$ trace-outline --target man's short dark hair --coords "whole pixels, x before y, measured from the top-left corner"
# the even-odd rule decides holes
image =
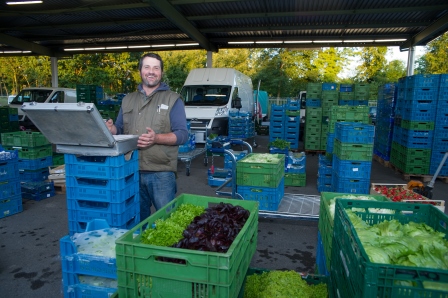
[[[160,61],[161,70],[163,73],[163,61],[161,57],[158,54],[154,53],[145,53],[140,59],[138,67],[139,71],[141,71],[143,66],[143,60],[147,57],[155,58],[156,59]]]

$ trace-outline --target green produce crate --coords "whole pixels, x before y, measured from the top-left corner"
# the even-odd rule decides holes
[[[19,121],[6,121],[8,122],[3,121],[1,122],[0,123],[0,133],[8,132],[12,132],[19,131],[20,128]]]
[[[368,123],[369,117],[369,107],[367,106],[336,106],[331,109],[330,119],[336,121],[348,121],[352,122],[354,121],[359,122]]]
[[[305,131],[306,129],[307,134],[320,134],[321,132],[322,126],[319,122],[319,124],[313,124],[309,122],[306,122]],[[316,119],[320,120],[320,118],[318,118]]]
[[[0,115],[5,116],[14,115],[18,115],[18,109],[16,108],[6,107],[6,106],[4,107],[0,107]]]
[[[444,239],[448,241],[448,216],[432,205],[399,203],[395,202],[385,202],[342,200],[338,200],[336,204],[332,256],[331,276],[335,281],[334,285],[340,293],[340,297],[385,298],[418,297],[430,297],[447,298],[448,294],[446,287],[448,283],[448,270],[443,270],[426,267],[417,267],[375,263],[370,261],[346,212],[350,208],[356,208],[358,216],[371,225],[388,220],[396,220],[403,224],[411,222],[425,223],[437,231],[445,234]],[[370,213],[369,208],[379,208],[395,210],[395,214],[386,214]],[[435,282],[446,290],[437,290],[428,288],[428,282]],[[413,286],[405,285],[404,282],[410,282]],[[362,208],[360,212],[358,208]]]
[[[305,139],[304,145],[305,149],[306,150],[320,150],[320,139],[315,140],[307,139],[309,140]]]
[[[404,173],[406,174],[423,175],[428,175],[429,173],[430,165],[421,166],[419,165],[409,165],[402,162],[398,160],[391,158],[390,162],[393,165]]]
[[[16,132],[6,133],[2,133],[3,146],[8,146],[31,147],[37,147],[47,145],[51,143],[47,139],[43,134],[39,132],[23,131],[18,131]]]
[[[308,274],[306,275],[302,275],[302,279],[303,279],[310,285],[315,285],[323,283],[327,284],[328,293],[330,293],[331,287],[331,285],[329,277],[321,275]],[[261,274],[264,272],[268,272],[273,270],[271,270],[258,268],[254,268],[250,267],[247,271],[245,278],[248,276],[256,274]],[[245,286],[245,281],[238,296],[238,298],[244,298]],[[325,297],[318,297],[321,298],[327,298]]]
[[[268,174],[242,173],[237,171],[237,179],[236,183],[240,186],[253,186],[266,187],[277,188],[280,183],[284,175],[284,166],[278,168],[276,172],[272,172]]]
[[[426,159],[430,160],[432,151],[431,149],[408,148],[396,142],[392,142],[391,150],[391,154],[394,150],[395,151],[399,154],[405,156],[403,157],[406,161],[411,159],[418,158]]]
[[[309,116],[310,117],[313,116],[317,117],[321,117],[322,113],[322,108],[320,107],[306,107],[306,112],[305,116],[307,120]]]
[[[317,132],[308,132],[305,128],[305,133],[304,137],[305,139],[305,143],[309,141],[319,141],[320,144],[321,135],[320,132],[316,133]]]
[[[18,154],[19,158],[26,159],[37,159],[52,156],[53,152],[52,151],[52,145],[50,144],[46,145],[37,147],[10,147],[4,146],[5,149],[10,150],[18,150]]]
[[[250,153],[237,162],[236,176],[236,181],[237,185],[244,186],[277,187],[284,176],[285,154],[269,154],[271,155],[264,154]],[[264,161],[256,162],[250,161],[258,157]]]
[[[116,240],[116,256],[118,291],[119,298],[138,297],[163,297],[167,298],[200,297],[237,297],[243,283],[244,277],[257,246],[258,224],[258,202],[228,199],[187,194],[183,194],[143,221],[121,237]],[[220,203],[221,202],[228,203],[241,206],[250,212],[250,216],[226,253],[220,253],[141,244],[140,239],[146,225],[151,227],[157,219],[165,219],[181,205],[187,203],[205,207]],[[185,260],[185,265],[161,260],[158,258],[176,259]]]
[[[344,100],[353,100],[355,99],[355,95],[354,92],[340,92],[339,95],[339,99]]]
[[[337,101],[339,97],[339,93],[335,90],[331,91],[322,91],[322,98],[323,102],[330,102]]]
[[[320,125],[322,122],[321,117],[315,116],[306,116],[305,123],[305,125]]]
[[[408,120],[400,119],[400,127],[410,130],[434,130],[435,126],[435,124],[434,122],[430,122],[412,121]]]
[[[308,93],[310,93],[312,92],[321,94],[322,92],[322,83],[308,83],[307,85],[306,92],[307,90],[307,98],[311,98],[316,99],[313,97],[308,96]]]
[[[340,158],[342,160],[365,161],[372,161],[373,155],[373,144],[348,143],[342,142],[335,138],[334,141],[334,145],[333,154]]]
[[[65,154],[57,153],[53,153],[53,166],[58,166],[63,165],[65,164],[64,155]]]
[[[284,178],[285,176],[285,183],[284,181],[285,186],[293,186],[302,187],[306,186],[306,174],[295,174],[285,173]]]
[[[330,273],[331,253],[333,238],[334,221],[330,213],[330,201],[339,197],[347,196],[348,195],[358,197],[368,196],[374,198],[378,201],[390,201],[384,196],[380,195],[352,194],[341,193],[327,192],[321,192],[321,196],[320,205],[319,215],[318,228],[321,234],[324,251],[326,262],[327,269]]]

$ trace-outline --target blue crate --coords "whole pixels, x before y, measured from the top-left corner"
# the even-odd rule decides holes
[[[327,184],[323,185],[318,182],[317,185],[318,192],[331,192],[332,190],[332,186],[331,184]]]
[[[337,156],[333,156],[333,161],[332,168],[333,166],[333,171],[339,175],[339,177],[348,178],[370,179],[372,165],[372,161],[362,161],[340,160]]]
[[[448,87],[448,74],[441,74],[439,78],[439,87],[442,88]]]
[[[448,104],[448,87],[442,87],[439,89],[438,102],[438,106],[447,106]]]
[[[315,99],[307,98],[305,103],[306,105],[306,107],[321,107],[321,99]]]
[[[83,199],[92,201],[103,202],[120,203],[130,197],[139,192],[139,182],[135,181],[125,186],[121,189],[106,189],[100,186],[96,187],[92,187],[86,186],[89,184],[75,184],[73,179],[66,179],[66,193],[67,199]]]
[[[277,211],[280,203],[284,195],[284,176],[279,183],[278,187],[274,188],[265,187],[243,186],[237,185],[237,192],[245,199],[243,200],[258,201],[259,203],[259,210]]]
[[[331,184],[332,182],[332,178],[333,174],[322,174],[318,173],[318,177],[317,179],[318,183],[322,185]]]
[[[362,100],[356,99],[358,100],[353,100],[352,102],[352,106],[367,106],[368,104],[368,100],[360,99]]]
[[[306,164],[306,157],[305,152],[297,152],[299,153],[292,152],[290,151],[286,157],[286,158],[284,159],[288,161],[285,163],[292,165],[300,165],[305,166]]]
[[[322,91],[337,90],[337,88],[338,84],[336,83],[322,83]]]
[[[397,106],[396,114],[401,116],[402,119],[412,121],[426,121],[428,122],[433,121],[436,115],[436,109],[434,105],[434,108],[426,109],[415,109],[411,107],[400,109],[400,114]]]
[[[342,142],[349,143],[373,144],[375,132],[375,127],[372,125],[362,123],[354,122],[336,122],[335,127],[334,137]]]
[[[433,143],[432,150],[435,151],[444,151],[448,150],[448,138],[435,138],[433,139]]]
[[[41,181],[37,182],[33,181],[29,181],[27,182],[22,182],[21,185],[21,191],[27,193],[36,194],[44,192],[52,191],[56,190],[54,188],[54,182],[52,181]]]
[[[279,105],[271,104],[271,114],[276,112],[281,113],[283,114],[285,110],[285,105]]]
[[[2,218],[13,215],[19,213],[23,211],[22,199],[21,194],[2,199],[0,203],[0,218]]]
[[[434,138],[448,138],[448,125],[443,126],[439,127],[436,126],[435,130],[434,131]]]
[[[327,133],[326,150],[327,153],[333,153],[334,143],[335,133]]]
[[[393,134],[393,141],[394,141],[406,147],[411,148],[431,148],[432,143],[433,141],[434,131],[431,130],[429,131],[410,130],[399,127],[395,127]]]
[[[297,150],[298,150],[299,145],[298,140],[296,141],[292,141],[291,139],[287,138],[287,139],[290,143],[290,149]]]
[[[67,198],[67,209],[74,211],[86,212],[88,215],[88,212],[98,212],[116,214],[120,214],[124,213],[131,207],[135,207],[135,203],[139,203],[139,193],[137,193],[125,199],[120,202],[115,203],[94,201],[85,199],[77,199]]]
[[[19,121],[19,119],[18,114],[14,115],[9,114],[8,116],[9,120],[9,122]]]
[[[180,153],[184,153],[189,152],[195,149],[193,148],[195,147],[193,147],[188,144],[189,145],[180,145],[178,149],[179,154]]]
[[[269,153],[272,154],[283,154],[287,155],[285,157],[289,154],[289,150],[288,148],[282,149],[280,149],[276,147],[270,147],[269,149]],[[285,159],[286,161],[286,158]]]
[[[333,177],[332,184],[333,188],[333,192],[353,194],[370,194],[370,179],[365,179],[347,178],[339,177],[335,171]]]
[[[341,106],[347,105],[348,106],[353,106],[353,100],[343,100],[339,99],[338,101],[338,105]]]
[[[292,174],[305,174],[306,172],[306,166],[304,165],[298,165],[288,164],[285,168],[285,173]]]
[[[72,154],[65,154],[65,168],[67,176],[75,176],[87,178],[119,179],[126,177],[134,173],[138,172],[139,167],[138,164],[138,150],[135,150],[129,154],[116,156],[79,156]]]
[[[318,233],[317,245],[316,254],[316,264],[317,270],[319,275],[330,276],[330,274],[327,269],[326,260],[326,258],[323,245],[322,238],[322,237],[319,230]]]
[[[125,177],[118,179],[101,179],[86,177],[79,177],[68,175],[66,172],[66,183],[67,187],[71,187],[90,188],[104,190],[121,190],[134,183],[139,181],[139,172],[135,172]]]
[[[214,177],[210,175],[208,177],[208,185],[213,187],[217,187],[223,185],[227,180],[227,178],[224,178]],[[232,187],[233,185],[233,180],[231,181],[224,186],[226,187]]]
[[[76,233],[80,233],[85,232],[87,228],[93,220],[87,221],[70,221],[70,219],[68,223],[69,229],[69,235],[72,236]],[[124,224],[119,226],[115,226],[106,221],[109,226],[111,227],[130,230],[131,229],[137,225],[140,221],[140,214],[138,213]]]
[[[432,88],[410,88],[406,89],[406,93],[405,97],[406,101],[411,101],[424,100],[433,102],[435,105],[438,98],[439,89],[436,87]]]
[[[24,170],[36,170],[51,166],[53,165],[53,157],[51,156],[41,158],[37,159],[19,159],[19,169]]]
[[[331,163],[329,165],[321,164],[319,164],[318,171],[318,175],[332,175],[333,169]]]
[[[353,85],[351,84],[340,84],[339,89],[340,92],[352,92],[353,90]]]
[[[19,170],[19,177],[21,181],[44,181],[48,179],[49,173],[49,169],[47,168],[43,168],[45,169],[33,170]]]
[[[70,273],[62,271],[63,281],[63,290],[64,298],[110,298],[117,290],[117,286],[113,287],[104,287],[87,284],[81,282],[77,274]]]
[[[52,191],[48,191],[39,193],[30,193],[22,192],[22,198],[25,199],[30,200],[39,201],[52,197],[56,195],[54,190],[50,190]]]
[[[69,222],[88,222],[95,219],[103,219],[107,221],[110,226],[115,227],[119,227],[124,225],[130,220],[140,213],[140,202],[135,202],[130,204],[127,208],[120,213],[115,213],[104,211],[103,209],[89,208],[83,208],[82,210],[78,210],[68,209],[68,218]],[[138,196],[138,194],[135,195]]]
[[[6,181],[15,179],[19,178],[19,165],[17,159],[14,160],[12,159],[8,160],[0,160],[0,182],[2,181]]]
[[[418,87],[425,88],[438,88],[439,86],[440,75],[426,75],[419,74],[415,75],[405,77],[406,84],[406,88],[414,88]]]
[[[276,132],[272,130],[270,130],[269,133],[269,141],[271,142],[276,140],[277,139],[284,139],[284,134],[283,132],[279,133],[281,132]]]
[[[0,200],[5,200],[9,198],[10,197],[21,195],[21,188],[20,181],[17,177],[16,179],[12,179],[1,182],[0,183]]]

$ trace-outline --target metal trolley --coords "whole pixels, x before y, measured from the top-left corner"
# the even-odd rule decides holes
[[[188,152],[178,153],[178,160],[183,162],[184,164],[185,162],[186,170],[186,175],[189,176],[190,174],[191,161],[198,156],[202,154],[204,154],[204,165],[207,166],[208,162],[208,160],[206,154],[206,149],[205,147],[203,148],[196,148],[191,151]]]

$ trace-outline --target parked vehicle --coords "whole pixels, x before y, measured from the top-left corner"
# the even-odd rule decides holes
[[[18,108],[19,119],[19,123],[21,126],[30,127],[34,126],[30,120],[26,117],[26,113],[20,109],[23,103],[31,102],[44,103],[77,103],[76,89],[65,88],[51,87],[32,87],[28,88],[25,88],[19,92],[9,104],[10,107]]]
[[[9,95],[8,98],[8,104],[10,104],[10,102],[17,96],[15,95]]]
[[[194,69],[189,73],[182,89],[181,94],[185,104],[185,109],[187,118],[190,122],[192,132],[195,133],[195,139],[197,143],[204,143],[209,134],[223,135],[227,135],[229,115],[229,111],[234,108],[238,108],[242,111],[251,112],[254,116],[255,110],[252,82],[250,78],[237,70],[230,68],[201,68],[199,69]]]

